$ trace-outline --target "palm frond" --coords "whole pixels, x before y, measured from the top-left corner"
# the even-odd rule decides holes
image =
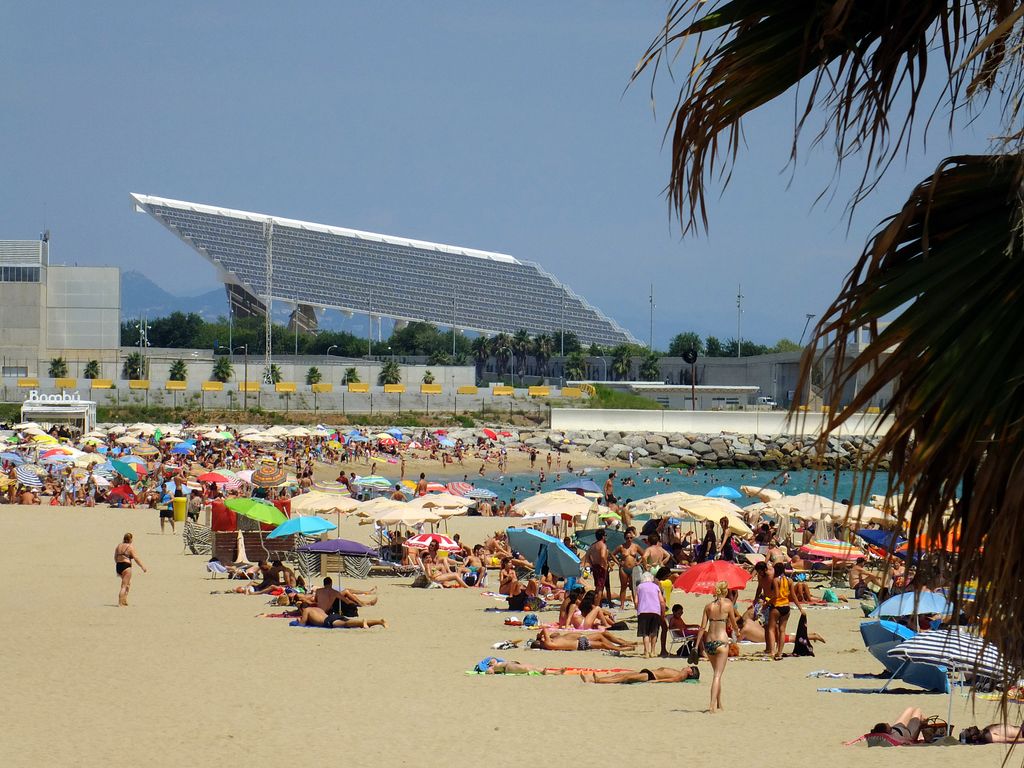
[[[1019,110],[1022,71],[1020,16],[1024,3],[1014,0],[921,0],[913,3],[877,0],[675,0],[658,37],[650,45],[634,71],[633,81],[648,72],[652,74],[652,99],[656,77],[686,45],[692,46],[692,60],[675,104],[666,136],[671,135],[671,171],[667,190],[670,203],[686,229],[706,225],[705,186],[710,178],[726,182],[741,143],[741,121],[746,115],[797,86],[806,87],[794,128],[793,156],[802,129],[816,105],[829,115],[816,139],[833,138],[838,163],[862,150],[865,164],[855,201],[873,186],[873,180],[908,143],[934,48],[941,52],[949,117],[966,96],[998,88],[1003,93],[1008,137]]]
[[[891,456],[889,491],[908,520],[908,538],[944,541],[949,534],[959,537],[959,556],[937,562],[956,587],[977,579],[976,614],[989,638],[998,644],[1012,669],[1024,670],[1024,487],[1024,157],[1020,153],[995,156],[960,156],[946,159],[932,177],[919,184],[903,208],[874,237],[848,277],[840,295],[822,318],[801,367],[804,384],[815,362],[825,356],[835,360],[823,397],[832,406],[826,429],[834,430],[891,387],[891,396],[882,416],[894,419],[868,463],[877,467],[884,456]],[[864,350],[851,350],[847,342],[864,326],[874,326],[877,335]],[[840,408],[842,395],[859,381],[853,400]]]

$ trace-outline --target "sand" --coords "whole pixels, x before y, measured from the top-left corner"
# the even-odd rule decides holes
[[[160,535],[155,511],[33,507],[0,508],[0,539],[6,543],[2,640],[6,661],[0,695],[3,718],[0,766],[368,765],[437,766],[473,762],[490,766],[585,763],[604,766],[641,760],[646,764],[754,759],[775,764],[854,765],[927,765],[954,758],[958,765],[997,766],[1004,755],[1002,747],[954,747],[937,755],[929,749],[871,750],[841,745],[910,705],[945,715],[947,697],[913,692],[900,695],[819,694],[815,688],[837,684],[871,688],[873,681],[830,682],[805,678],[813,670],[876,672],[880,667],[864,650],[857,630],[859,611],[811,611],[811,627],[828,639],[816,658],[730,662],[724,682],[725,713],[706,715],[708,685],[589,686],[574,678],[465,676],[495,641],[526,636],[527,631],[503,626],[503,616],[482,610],[499,604],[472,590],[413,590],[406,579],[373,579],[349,584],[378,587],[381,603],[363,614],[389,618],[389,630],[292,629],[286,620],[254,617],[267,608],[263,597],[211,594],[229,582],[205,578],[204,558],[183,554],[179,536]],[[139,553],[152,572],[136,572],[129,608],[118,608],[112,551],[126,529],[134,532]],[[500,655],[533,664],[644,667],[643,658],[611,658],[597,651],[564,653],[523,650]],[[958,695],[953,720],[957,726],[989,722],[994,706],[979,700],[976,716]],[[462,518],[451,523],[469,542],[478,541],[495,525],[494,519]],[[346,519],[340,534],[367,541],[369,529]],[[692,620],[704,599],[675,592]]]

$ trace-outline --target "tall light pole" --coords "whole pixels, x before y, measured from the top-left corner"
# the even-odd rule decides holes
[[[737,312],[737,358],[741,358],[741,328],[742,306],[742,301],[744,297],[742,294],[740,285],[738,285],[737,298],[736,296]]]
[[[565,296],[563,291],[561,299],[561,319],[560,342],[560,357],[564,358],[564,343],[565,321]],[[563,361],[563,369],[564,367],[564,359]]]
[[[800,339],[797,346],[802,346],[802,341],[806,332],[810,322],[816,315],[813,313],[806,313],[805,316],[805,325],[802,331]]]
[[[452,364],[455,365],[456,351],[456,297],[453,293],[452,302]]]
[[[368,305],[368,348],[367,357],[372,356],[372,289],[367,285]]]
[[[238,349],[244,350],[244,369],[243,400],[243,410],[247,410],[248,378],[248,343],[231,349],[232,353]]]
[[[653,339],[654,317],[654,312],[655,306],[653,288],[653,282],[650,287],[649,304],[650,302],[650,321],[649,350],[653,352]]]

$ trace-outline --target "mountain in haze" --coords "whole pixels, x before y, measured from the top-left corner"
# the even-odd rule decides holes
[[[139,272],[133,271],[124,271],[121,275],[121,310],[122,318],[138,318],[141,314],[151,318],[166,316],[176,311],[197,313],[207,320],[213,320],[227,314],[227,301],[224,289],[219,288],[194,296],[178,296],[170,293]]]

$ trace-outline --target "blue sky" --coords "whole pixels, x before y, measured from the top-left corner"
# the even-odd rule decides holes
[[[769,106],[746,125],[747,147],[725,194],[711,190],[711,234],[682,238],[662,197],[669,157],[661,141],[672,89],[666,79],[658,92],[659,111],[653,115],[646,83],[624,92],[631,71],[664,17],[665,2],[509,3],[179,2],[162,4],[49,2],[9,3],[0,8],[5,78],[0,79],[0,175],[0,238],[35,238],[46,225],[51,231],[51,258],[56,263],[109,264],[139,270],[175,294],[196,294],[218,286],[213,268],[147,216],[131,212],[128,195],[132,191],[496,251],[538,262],[644,340],[648,338],[648,291],[655,284],[655,344],[662,347],[681,329],[725,337],[735,336],[737,283],[744,284],[743,336],[764,343],[799,337],[806,313],[824,310],[877,221],[898,209],[911,187],[949,153],[983,150],[994,123],[983,119],[948,136],[942,126],[898,163],[846,230],[844,180],[834,204],[813,204],[834,173],[831,155],[819,148],[804,151],[793,176],[787,168],[793,99]]]

